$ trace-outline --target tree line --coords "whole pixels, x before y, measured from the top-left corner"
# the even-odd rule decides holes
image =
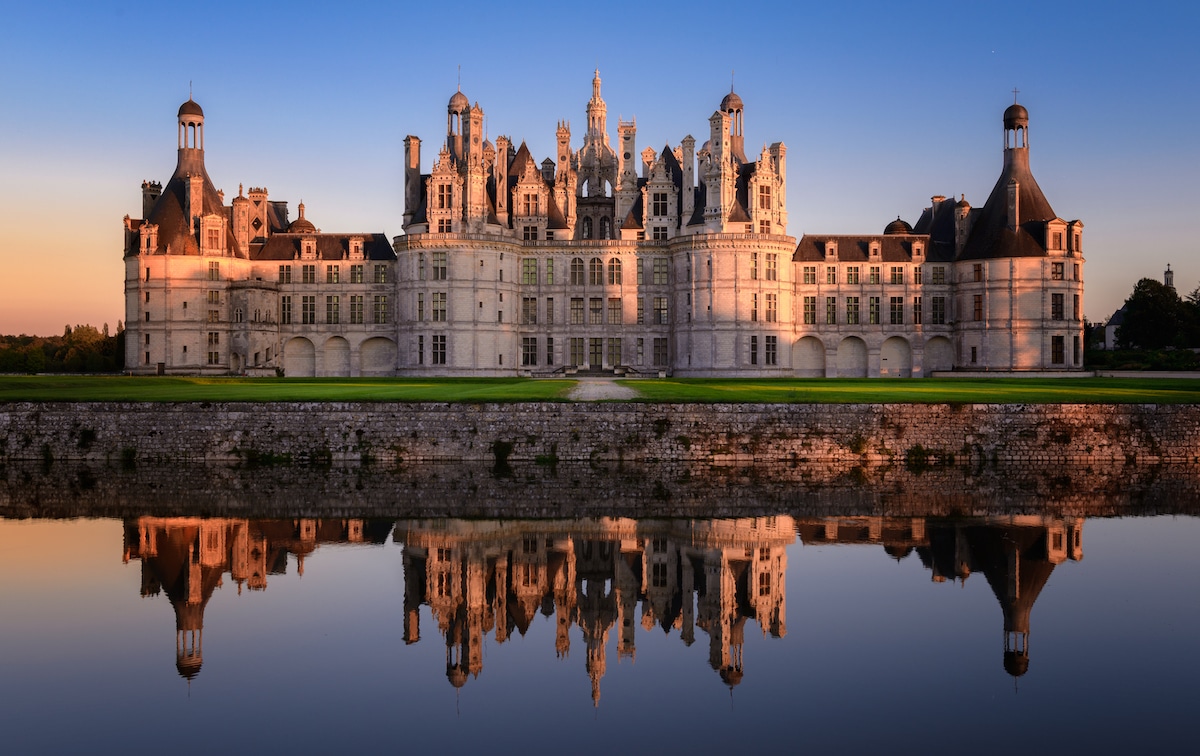
[[[1089,350],[1087,363],[1092,367],[1192,370],[1200,369],[1200,354],[1193,350],[1200,350],[1200,286],[1182,298],[1173,287],[1151,278],[1142,278],[1136,285],[1123,307],[1123,321],[1116,329],[1116,350],[1111,352]]]
[[[118,321],[116,334],[110,334],[107,322],[101,330],[91,325],[66,326],[62,335],[48,337],[21,335],[0,335],[0,373],[115,373],[123,371],[125,334],[122,324]]]

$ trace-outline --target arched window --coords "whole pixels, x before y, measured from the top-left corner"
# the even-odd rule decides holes
[[[236,308],[234,311],[234,323],[243,323],[243,312],[241,308]]]
[[[592,218],[584,216],[582,226],[582,239],[593,239],[593,223]]]
[[[600,221],[600,239],[612,239],[611,221],[608,217],[602,217]]]
[[[572,258],[570,270],[570,281],[572,285],[583,285],[584,281],[584,264],[581,258]]]
[[[594,286],[599,286],[603,285],[603,264],[600,258],[592,258],[589,262],[589,285]]]
[[[609,285],[620,285],[622,282],[622,267],[621,260],[617,258],[612,258],[608,264],[608,281]]]

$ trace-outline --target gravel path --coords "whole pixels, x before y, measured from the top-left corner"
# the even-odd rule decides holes
[[[638,392],[627,387],[619,385],[612,379],[587,377],[578,379],[576,386],[571,389],[568,398],[574,401],[628,400],[640,397]]]

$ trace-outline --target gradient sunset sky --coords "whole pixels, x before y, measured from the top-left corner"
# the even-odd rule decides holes
[[[24,2],[6,10],[0,44],[0,333],[57,334],[69,323],[115,324],[123,315],[122,216],[140,217],[142,179],[168,180],[175,165],[177,107],[192,93],[205,110],[207,172],[229,201],[244,186],[266,186],[274,200],[305,201],[308,218],[324,231],[401,233],[403,137],[422,137],[425,172],[445,131],[447,101],[457,86],[486,113],[488,133],[526,141],[538,161],[552,154],[557,120],[571,121],[574,148],[580,145],[593,68],[600,68],[612,139],[618,118],[638,118],[638,148],[676,146],[685,135],[707,140],[708,119],[733,81],[744,102],[747,153],[777,140],[787,143],[789,233],[878,233],[898,215],[913,223],[934,194],[961,195],[981,206],[1001,170],[1002,114],[1016,89],[1029,111],[1032,171],[1060,218],[1085,222],[1085,314],[1094,321],[1107,319],[1142,276],[1158,278],[1170,262],[1181,295],[1200,285],[1196,224],[1200,202],[1200,7],[1185,2],[825,3],[719,2],[637,3],[141,3]]]

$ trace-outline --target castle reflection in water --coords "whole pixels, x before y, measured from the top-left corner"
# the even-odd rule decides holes
[[[176,614],[176,661],[179,674],[191,680],[203,662],[203,618],[206,605],[228,572],[238,589],[265,590],[268,576],[285,573],[290,553],[303,575],[305,556],[328,543],[384,544],[389,534],[403,547],[405,642],[419,642],[421,604],[427,605],[445,646],[447,679],[457,688],[482,672],[484,637],[503,643],[515,633],[525,634],[538,613],[555,619],[555,654],[568,656],[573,626],[581,632],[594,703],[599,701],[610,641],[614,637],[618,659],[635,657],[638,626],[647,631],[658,626],[691,646],[698,628],[708,637],[709,663],[727,686],[738,685],[745,671],[743,648],[747,621],[752,619],[764,635],[785,637],[787,549],[798,537],[804,545],[881,545],[888,555],[899,560],[915,552],[935,582],[958,581],[982,572],[1003,611],[1003,668],[1016,677],[1029,669],[1030,610],[1057,563],[1081,559],[1082,518],[1019,516],[967,518],[883,517],[868,516],[813,518],[780,516],[735,519],[681,520],[606,518],[555,521],[407,520],[269,520],[142,517],[125,521],[124,558],[141,560],[143,595],[167,594]]]

